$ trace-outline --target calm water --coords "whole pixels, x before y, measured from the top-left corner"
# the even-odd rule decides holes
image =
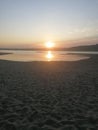
[[[98,52],[87,52],[71,51],[21,51],[5,50],[0,50],[0,52],[11,53],[13,54],[0,55],[0,59],[5,60],[18,61],[22,61],[26,62],[29,61],[27,62],[32,61],[75,61],[79,60],[88,59],[89,57],[85,55],[88,54],[98,54]],[[72,54],[67,54],[69,53],[74,53]],[[81,56],[80,54],[81,52]]]

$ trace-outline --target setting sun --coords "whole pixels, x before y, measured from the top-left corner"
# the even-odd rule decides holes
[[[54,47],[54,43],[49,41],[50,42],[46,42],[45,44],[47,48],[51,48]]]

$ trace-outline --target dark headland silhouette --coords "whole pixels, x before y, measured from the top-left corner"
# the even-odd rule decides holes
[[[98,44],[94,45],[79,46],[70,48],[68,48],[68,50],[75,51],[98,51]]]

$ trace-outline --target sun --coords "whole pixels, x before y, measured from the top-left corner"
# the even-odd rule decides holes
[[[53,48],[54,47],[54,43],[49,41],[45,43],[46,47],[49,48]]]

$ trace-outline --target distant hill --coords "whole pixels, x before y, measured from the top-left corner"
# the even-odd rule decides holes
[[[98,44],[94,45],[82,46],[72,47],[67,49],[69,52],[69,50],[72,51],[98,51]]]

